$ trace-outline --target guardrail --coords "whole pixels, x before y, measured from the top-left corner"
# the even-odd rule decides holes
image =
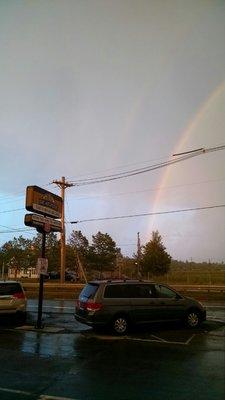
[[[189,295],[201,299],[214,299],[225,300],[225,285],[182,285],[172,284],[171,287],[185,295]],[[44,299],[74,299],[78,298],[79,294],[84,286],[84,284],[68,283],[63,284],[50,282],[44,282]],[[28,298],[38,298],[39,283],[35,283],[23,282],[24,287]]]
[[[176,290],[181,291],[197,291],[195,290],[207,292],[209,293],[212,292],[217,292],[224,293],[225,291],[225,285],[179,285],[175,284],[177,285],[169,285],[172,287]]]

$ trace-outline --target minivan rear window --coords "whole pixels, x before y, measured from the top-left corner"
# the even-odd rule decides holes
[[[20,284],[18,283],[0,283],[0,295],[12,295],[19,292],[22,292],[22,289]]]
[[[81,292],[79,298],[83,298],[84,297],[89,299],[93,299],[99,287],[99,285],[98,284],[94,284],[90,283],[86,285]]]

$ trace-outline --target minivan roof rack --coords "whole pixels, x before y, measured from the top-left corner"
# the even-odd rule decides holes
[[[109,282],[143,282],[143,280],[141,279],[135,279],[125,278],[123,279],[116,278],[112,279],[108,279],[107,282],[111,283]]]

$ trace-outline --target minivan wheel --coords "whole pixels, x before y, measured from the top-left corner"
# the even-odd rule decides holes
[[[200,317],[198,312],[194,310],[191,310],[187,313],[185,321],[187,326],[190,328],[195,328],[199,326],[201,322]]]
[[[118,316],[114,318],[112,325],[113,331],[118,335],[125,335],[128,331],[129,326],[127,317],[123,316]]]

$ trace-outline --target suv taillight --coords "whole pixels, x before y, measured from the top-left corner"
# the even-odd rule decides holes
[[[25,294],[22,292],[16,292],[18,293],[14,293],[13,296],[14,298],[19,299],[25,299]]]

